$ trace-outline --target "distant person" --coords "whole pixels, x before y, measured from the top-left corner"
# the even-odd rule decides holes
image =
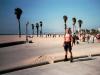
[[[49,33],[48,36],[49,38]]]
[[[52,36],[54,39],[55,36],[53,32]]]
[[[46,39],[48,35],[46,33]]]
[[[60,33],[59,36],[60,38]]]
[[[82,39],[83,41],[84,43],[85,41],[85,34],[84,34]]]
[[[76,34],[74,32],[73,37],[73,43],[75,46],[76,42]]]
[[[50,36],[51,38],[51,33]]]
[[[87,37],[87,41],[89,44],[90,37],[88,33]]]
[[[92,37],[92,43],[94,43],[94,40],[95,36],[94,35],[90,36]]]
[[[79,44],[79,38],[80,37],[76,36],[76,43]]]
[[[73,61],[72,50],[73,43],[72,38],[73,40],[71,33],[71,29],[67,28],[69,29],[66,29],[66,32],[64,36],[64,43],[63,44],[65,52],[65,60],[66,62],[68,60],[67,55],[69,50],[70,56],[70,62],[72,62]]]

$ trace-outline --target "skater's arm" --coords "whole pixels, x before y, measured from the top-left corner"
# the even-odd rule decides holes
[[[71,45],[73,48],[73,38],[71,34]]]

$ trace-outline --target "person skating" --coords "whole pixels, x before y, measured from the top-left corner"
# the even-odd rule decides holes
[[[64,36],[64,43],[63,44],[65,52],[65,60],[66,62],[68,60],[67,55],[69,50],[70,56],[70,62],[74,61],[73,60],[72,52],[73,40],[71,33],[71,29],[69,28],[68,28],[67,27],[66,32]]]

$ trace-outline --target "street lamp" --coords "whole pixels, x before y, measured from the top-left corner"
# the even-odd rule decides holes
[[[26,42],[28,42],[28,26],[29,22],[27,22],[26,27]]]

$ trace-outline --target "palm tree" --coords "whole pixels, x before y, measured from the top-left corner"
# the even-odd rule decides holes
[[[80,31],[81,29],[81,28],[83,21],[82,20],[78,20],[79,26]]]
[[[32,24],[32,28],[33,34],[34,36],[34,24]]]
[[[39,28],[39,24],[37,22],[36,24],[37,34],[37,38],[38,36]]]
[[[15,8],[15,14],[18,20],[19,26],[19,37],[21,37],[21,31],[20,22],[20,18],[22,14],[22,10],[19,8]]]
[[[81,38],[81,28],[83,21],[82,20],[78,20],[79,26],[79,35]],[[81,39],[80,38],[80,40],[81,40]]]
[[[41,28],[40,33],[40,37],[42,34],[42,24],[43,26],[42,21],[40,21],[40,26]]]
[[[74,18],[76,17],[72,18],[73,24],[73,33],[77,30],[75,30],[76,18]]]
[[[65,14],[63,17],[65,25],[65,31],[66,33],[66,29],[67,27],[66,22],[68,19],[68,18]]]

